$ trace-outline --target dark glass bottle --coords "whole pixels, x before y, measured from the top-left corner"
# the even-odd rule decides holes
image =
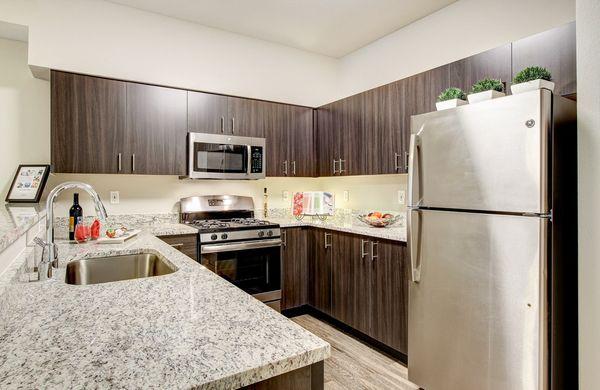
[[[75,240],[75,228],[77,223],[81,222],[82,216],[83,216],[83,212],[82,208],[79,204],[79,197],[78,193],[74,193],[73,205],[71,207],[69,211],[69,240]]]

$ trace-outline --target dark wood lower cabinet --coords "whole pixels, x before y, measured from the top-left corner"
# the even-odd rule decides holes
[[[308,237],[308,228],[296,227],[298,228],[288,228],[282,229],[282,241],[281,258],[283,274],[282,287],[282,303],[281,308],[284,310],[302,306],[308,303],[308,281],[309,277],[308,266],[308,252],[309,248]]]
[[[185,235],[180,235],[158,236],[158,238],[195,260],[198,261],[197,244],[197,234],[187,234]]]
[[[320,311],[329,315],[331,314],[331,278],[332,242],[333,234],[331,231],[319,229],[310,229],[310,249],[308,262],[309,266],[308,299],[309,304]]]

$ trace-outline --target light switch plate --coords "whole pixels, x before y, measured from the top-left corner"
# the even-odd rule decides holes
[[[345,201],[349,201],[349,191],[347,190],[346,189],[343,193],[344,202]]]
[[[110,203],[113,204],[119,204],[119,191],[111,191],[110,194]]]
[[[283,200],[288,200],[289,198],[289,191],[284,191],[286,190],[282,191],[282,196]]]
[[[398,193],[398,202],[400,205],[404,205],[405,203],[405,191],[403,190],[399,190]]]

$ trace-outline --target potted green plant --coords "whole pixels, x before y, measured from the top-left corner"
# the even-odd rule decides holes
[[[436,105],[437,110],[441,110],[453,108],[463,105],[467,104],[466,98],[466,94],[459,88],[454,87],[450,87],[445,90],[439,95],[437,100]]]
[[[555,84],[551,80],[551,73],[545,68],[537,66],[531,66],[522,70],[516,74],[513,80],[513,84],[511,86],[511,93],[516,94],[544,88],[553,92]]]
[[[471,93],[468,95],[468,99],[469,103],[476,103],[482,101],[500,97],[505,96],[504,89],[504,85],[501,81],[497,79],[485,78],[475,83],[472,87]]]

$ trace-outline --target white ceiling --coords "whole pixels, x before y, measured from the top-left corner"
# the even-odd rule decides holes
[[[113,2],[156,13],[293,47],[338,58],[343,56],[450,4],[457,0],[108,0]]]

